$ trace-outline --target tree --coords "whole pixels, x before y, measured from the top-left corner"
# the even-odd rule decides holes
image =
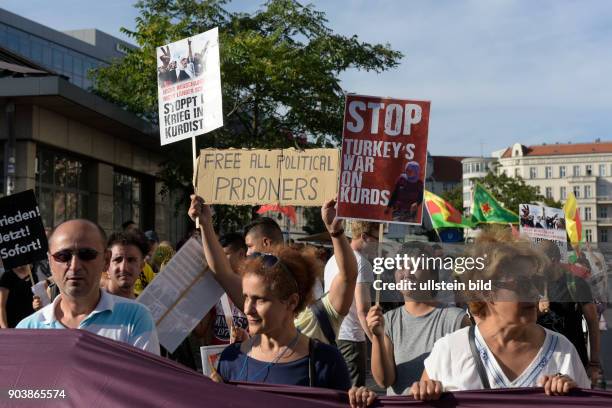
[[[484,178],[476,179],[480,183],[493,194],[495,198],[506,208],[518,214],[519,204],[537,204],[542,203],[545,205],[557,208],[561,208],[561,203],[544,197],[539,193],[536,187],[527,185],[521,176],[511,177],[507,176],[505,173],[497,174],[493,172],[489,172]]]
[[[326,24],[325,14],[314,9],[312,5],[303,6],[295,0],[269,0],[254,14],[228,12],[224,7],[229,0],[140,0],[134,5],[140,12],[134,31],[121,28],[140,48],[127,50],[125,57],[93,72],[94,88],[98,94],[153,122],[157,123],[157,108],[156,47],[200,33],[219,26],[223,100],[225,117],[225,127],[197,139],[198,147],[249,147],[254,148],[328,146],[336,145],[341,139],[344,94],[338,76],[349,68],[379,72],[397,66],[402,54],[385,45],[360,42],[357,36],[346,37],[333,32]],[[168,189],[189,189],[192,172],[190,143],[183,141],[171,145],[164,150],[167,157],[160,175]],[[232,222],[239,222],[242,215],[226,214]]]
[[[462,184],[459,184],[450,190],[445,191],[439,196],[446,201],[450,203],[454,208],[463,213],[463,189]]]

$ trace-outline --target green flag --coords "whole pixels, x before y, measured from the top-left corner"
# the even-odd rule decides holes
[[[497,223],[506,225],[509,223],[518,224],[519,220],[519,216],[515,213],[503,207],[483,186],[476,182],[474,189],[472,204],[472,221],[474,224],[485,223]]]

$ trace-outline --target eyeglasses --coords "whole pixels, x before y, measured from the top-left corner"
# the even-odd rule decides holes
[[[77,256],[79,260],[84,261],[89,261],[93,260],[98,257],[99,252],[93,249],[89,248],[80,248],[76,250],[72,250],[64,249],[66,250],[61,250],[51,255],[56,262],[61,263],[68,263],[72,261],[73,256]]]

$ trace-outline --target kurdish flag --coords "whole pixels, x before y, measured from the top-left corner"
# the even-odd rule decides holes
[[[440,197],[426,190],[425,189],[424,196],[425,203],[434,229],[445,228],[461,228],[472,227],[468,219],[467,219],[449,203]]]
[[[519,224],[519,216],[515,213],[505,208],[493,197],[491,193],[478,183],[476,183],[474,189],[472,204],[472,218],[471,220],[473,224],[487,223],[494,224],[506,224],[510,223],[515,224]]]
[[[563,208],[565,214],[566,230],[572,244],[580,243],[582,236],[582,229],[581,222],[577,205],[577,201],[575,195],[571,191]]]

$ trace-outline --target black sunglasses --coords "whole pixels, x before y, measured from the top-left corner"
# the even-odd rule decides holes
[[[276,256],[272,254],[268,253],[254,252],[247,257],[250,258],[260,258],[262,261],[264,267],[268,268],[272,268],[276,266],[280,266],[282,270],[290,276],[295,284],[297,292],[298,286],[296,279],[293,274],[287,266]]]
[[[80,248],[76,250],[68,250],[70,249],[61,250],[55,253],[51,254],[55,261],[61,263],[69,263],[75,255],[82,261],[89,261],[93,260],[98,257],[99,252],[93,249],[89,248]]]

